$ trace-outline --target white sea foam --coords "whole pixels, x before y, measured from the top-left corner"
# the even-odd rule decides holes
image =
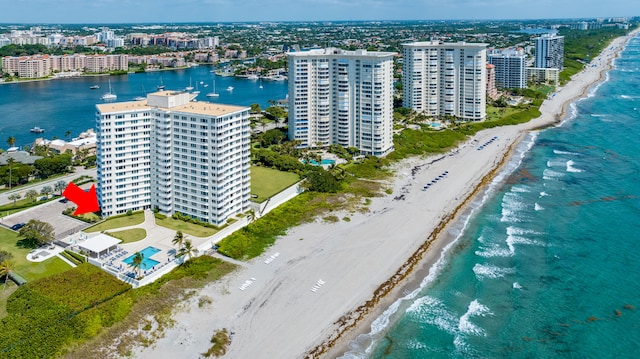
[[[539,193],[539,194],[540,199],[541,197],[550,196],[547,192],[543,191]]]
[[[564,176],[564,174],[560,172],[554,171],[548,168],[543,171],[543,179],[548,180],[556,180]]]
[[[513,186],[511,189],[512,192],[519,193],[527,193],[531,192],[530,188],[526,186],[521,185],[519,186]]]
[[[461,316],[458,324],[458,328],[461,333],[477,335],[478,336],[486,336],[485,331],[481,328],[471,322],[470,318],[474,316],[480,316],[493,315],[493,313],[485,306],[479,303],[477,299],[474,299],[469,305],[466,313]]]
[[[473,268],[475,274],[477,279],[481,280],[486,278],[490,279],[494,279],[504,277],[505,275],[514,273],[516,271],[512,268],[499,267],[493,265],[476,263]]]
[[[581,154],[567,151],[557,150],[553,150],[554,154],[571,155],[573,155],[576,156]]]
[[[405,311],[414,322],[434,325],[441,330],[451,334],[455,334],[457,330],[458,316],[453,312],[445,307],[447,306],[443,302],[436,298],[428,296],[420,297]]]
[[[514,282],[512,286],[515,289],[520,289],[524,288],[517,282]]]
[[[534,209],[535,211],[539,211],[544,210],[544,207],[540,206],[537,202],[534,205]]]
[[[564,160],[559,160],[549,159],[551,160],[547,160],[547,167],[565,167],[566,163],[566,161]]]
[[[571,160],[570,160],[566,162],[566,171],[568,172],[579,173],[584,171],[580,169],[574,167],[575,162]]]
[[[508,249],[502,248],[497,244],[494,244],[494,245],[488,248],[484,248],[475,252],[476,255],[486,258],[499,257],[508,257],[513,255],[513,252]]]

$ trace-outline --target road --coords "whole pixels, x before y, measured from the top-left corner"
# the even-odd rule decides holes
[[[75,167],[75,172],[67,175],[63,177],[57,177],[57,178],[21,187],[17,189],[5,192],[0,195],[0,205],[11,203],[12,201],[8,199],[8,196],[14,193],[20,194],[21,198],[25,198],[25,195],[27,191],[32,189],[36,190],[39,194],[42,188],[46,186],[50,186],[53,188],[55,183],[61,180],[65,181],[67,183],[76,178],[85,175],[96,177],[96,168],[88,169],[83,168],[85,167]]]

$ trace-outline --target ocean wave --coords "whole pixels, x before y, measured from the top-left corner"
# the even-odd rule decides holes
[[[511,189],[512,192],[519,193],[530,193],[531,191],[529,187],[528,186],[520,185],[518,186],[513,186]]]
[[[518,282],[514,282],[512,285],[513,288],[516,289],[521,289],[523,288]]]
[[[546,163],[547,167],[565,167],[566,163],[566,161],[564,160],[550,160],[552,159],[546,161],[548,162]]]
[[[540,199],[541,197],[550,196],[547,192],[543,191],[539,193],[539,194]]]
[[[551,170],[548,168],[543,171],[543,179],[548,180],[556,180],[564,176],[564,173],[559,172]]]
[[[480,280],[487,278],[488,279],[495,279],[503,277],[508,274],[512,274],[516,271],[512,268],[499,267],[494,265],[476,263],[473,268],[475,274],[477,279]]]
[[[577,156],[581,154],[573,152],[567,151],[557,150],[553,150],[553,153],[556,154],[568,155]]]
[[[513,252],[512,252],[508,249],[502,248],[498,245],[497,244],[487,248],[483,248],[482,250],[478,250],[474,253],[477,255],[485,258],[502,257],[508,257],[513,256]]]
[[[436,298],[428,296],[424,296],[417,299],[406,311],[410,319],[419,323],[430,324],[435,326],[439,329],[452,335],[456,335],[459,320],[457,315],[453,311],[449,310],[443,302]]]
[[[489,308],[479,303],[477,299],[474,299],[469,305],[466,313],[461,316],[458,324],[458,328],[461,333],[470,334],[481,336],[486,336],[485,331],[471,322],[469,318],[476,316],[480,316],[493,315]]]
[[[535,211],[539,211],[544,210],[544,207],[540,206],[537,202],[534,205],[534,209]]]
[[[571,160],[570,160],[566,162],[566,172],[579,173],[584,171],[580,169],[574,167],[575,162]]]

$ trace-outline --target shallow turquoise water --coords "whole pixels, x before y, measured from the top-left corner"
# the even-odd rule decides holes
[[[640,350],[640,139],[640,39],[635,38],[627,47],[604,83],[592,91],[591,96],[574,104],[572,117],[559,127],[544,131],[528,140],[535,141],[530,150],[522,145],[523,158],[515,158],[512,167],[519,165],[478,204],[478,211],[472,216],[438,275],[413,298],[400,302],[396,315],[387,315],[391,324],[385,325],[381,319],[375,323],[377,335],[362,337],[352,344],[355,349],[344,357],[394,358],[635,358]],[[375,339],[372,347],[366,352],[371,337]]]

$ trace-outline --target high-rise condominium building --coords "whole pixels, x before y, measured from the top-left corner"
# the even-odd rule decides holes
[[[393,52],[369,52],[365,50],[349,51],[331,48],[299,52],[288,53],[289,95],[289,139],[300,141],[300,147],[325,147],[332,144],[358,148],[362,154],[384,156],[393,150]]]
[[[487,55],[488,61],[491,64],[495,66],[495,80],[497,85],[502,88],[527,88],[526,65],[526,57],[522,50],[516,50],[510,49]]]
[[[564,37],[553,34],[543,34],[542,36],[535,38],[535,68],[556,68],[560,70],[563,70],[564,50]]]
[[[156,208],[162,213],[170,215],[177,212],[220,226],[231,216],[249,210],[249,163],[250,157],[249,108],[190,101],[190,94],[182,92],[162,91],[147,95],[147,100],[98,104],[96,122],[97,130],[98,198],[104,217],[136,210]]]
[[[466,121],[480,121],[486,118],[486,50],[487,44],[458,42],[459,43],[443,43],[438,41],[403,43],[403,106],[432,117],[445,116],[453,116]]]

